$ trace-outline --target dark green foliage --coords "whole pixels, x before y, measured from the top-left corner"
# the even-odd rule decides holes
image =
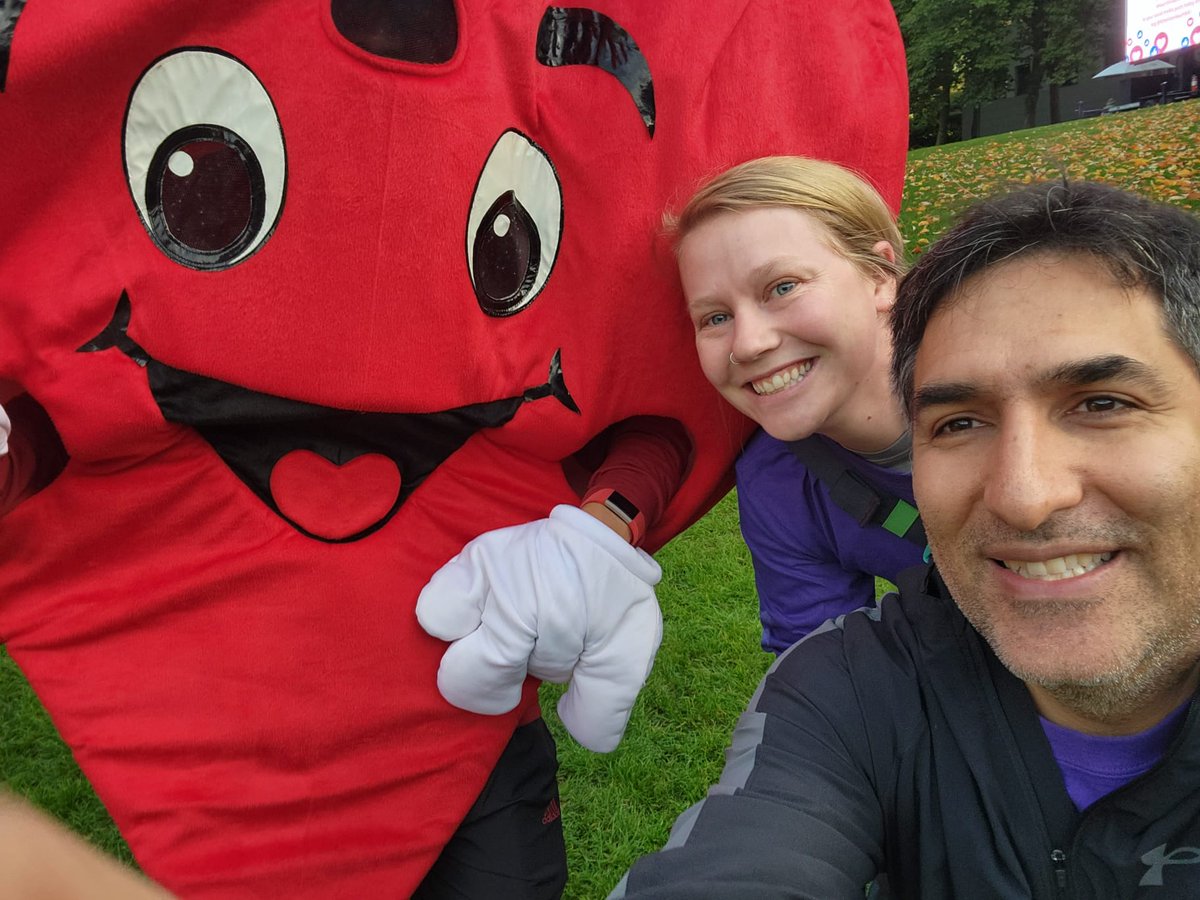
[[[960,136],[954,111],[969,117],[980,104],[1007,95],[1010,89],[1019,88],[1028,96],[1026,128],[1033,125],[1037,99],[1043,84],[1055,86],[1072,81],[1082,69],[1099,68],[1108,36],[1109,18],[1104,0],[972,0],[892,0],[906,45],[911,99],[911,147],[941,144]],[[1051,122],[1060,121],[1052,94]],[[1013,83],[1018,66],[1022,72],[1021,85]]]

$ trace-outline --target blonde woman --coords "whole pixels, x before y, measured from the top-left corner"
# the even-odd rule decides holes
[[[762,428],[750,439],[736,467],[742,533],[753,555],[763,626],[763,647],[778,654],[828,618],[874,602],[874,575],[893,580],[900,570],[921,562],[925,539],[913,505],[909,437],[902,409],[889,386],[890,344],[888,316],[904,266],[900,235],[887,205],[870,185],[837,164],[797,157],[767,157],[736,166],[707,182],[669,223],[675,235],[680,275],[703,372],[723,397]]]

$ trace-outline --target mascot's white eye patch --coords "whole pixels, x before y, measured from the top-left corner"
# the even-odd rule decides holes
[[[481,309],[492,317],[510,316],[526,308],[543,289],[556,261],[562,233],[563,219],[561,187],[556,171],[545,152],[520,132],[505,130],[489,154],[475,188],[468,217],[466,246],[469,274]]]
[[[177,263],[200,270],[221,270],[237,264],[256,252],[270,236],[282,212],[286,181],[286,155],[278,114],[264,86],[242,62],[214,49],[186,48],[159,58],[144,72],[131,92],[123,133],[123,156],[130,193],[144,226],[159,249]]]

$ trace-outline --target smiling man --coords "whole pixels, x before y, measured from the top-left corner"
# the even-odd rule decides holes
[[[864,885],[885,874],[894,898],[1200,897],[1200,723],[1193,708],[1200,670],[1200,221],[1182,212],[1101,185],[1060,183],[1033,187],[977,206],[922,258],[900,289],[893,317],[893,380],[913,421],[915,489],[935,566],[906,574],[898,596],[830,623],[779,659],[739,723],[720,784],[678,820],[665,850],[636,864],[614,897],[862,898]]]
[[[1007,668],[1025,681],[1043,716],[1084,732],[1124,734],[1152,726],[1195,692],[1200,651],[1200,563],[1200,387],[1195,363],[1163,325],[1162,307],[1149,287],[1121,284],[1096,258],[1076,253],[1026,254],[973,278],[927,324],[916,359],[911,396],[923,504],[938,567],[965,616],[985,638]],[[1036,340],[1025,323],[1038,323]]]

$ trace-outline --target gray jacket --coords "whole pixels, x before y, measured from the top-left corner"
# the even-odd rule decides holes
[[[1195,700],[1163,760],[1151,771],[1078,813],[1071,802],[1028,692],[1002,665],[949,599],[936,576],[918,568],[903,575],[900,594],[887,596],[877,610],[852,612],[793,647],[768,672],[735,731],[724,774],[707,798],[681,815],[664,850],[636,862],[611,898],[737,898],[796,898],[862,900],[866,883],[886,872],[893,897],[920,900],[1112,898],[1200,898],[1200,725]]]

